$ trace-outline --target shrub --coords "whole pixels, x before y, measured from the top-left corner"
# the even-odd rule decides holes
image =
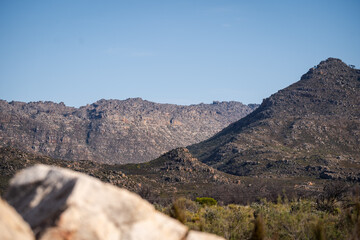
[[[172,205],[169,211],[169,214],[171,217],[176,219],[182,223],[185,223],[186,221],[186,210],[183,205],[181,200],[176,200]]]
[[[324,240],[326,239],[325,236],[323,223],[320,220],[313,228],[314,239],[317,240]]]
[[[336,212],[336,206],[337,202],[341,201],[346,196],[350,189],[347,183],[339,181],[335,181],[329,183],[324,186],[323,193],[318,197],[317,201],[318,209],[324,211],[332,212]]]
[[[254,227],[252,235],[250,239],[253,240],[261,240],[265,239],[265,228],[263,219],[261,215],[257,216],[254,222]]]
[[[317,201],[310,199],[306,199],[271,202],[265,200],[245,206],[233,204],[222,206],[216,205],[216,200],[209,198],[197,198],[196,202],[183,198],[166,207],[156,207],[161,211],[166,213],[179,220],[193,230],[198,230],[208,232],[222,236],[227,240],[244,239],[290,239],[308,240],[310,239],[319,240],[326,239],[330,240],[343,239],[360,239],[360,197],[352,198],[347,193],[347,196],[339,197],[341,195],[331,193],[328,198],[330,203],[335,199],[339,199],[335,205],[337,210],[329,212],[327,208],[319,208]],[[332,192],[337,189],[332,189]]]
[[[200,197],[202,198],[197,197],[195,201],[204,206],[212,206],[217,205],[217,201],[213,198],[205,197]]]

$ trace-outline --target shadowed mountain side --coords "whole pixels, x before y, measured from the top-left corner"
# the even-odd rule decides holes
[[[197,197],[213,197],[219,201],[226,204],[231,203],[239,203],[244,204],[264,198],[275,200],[279,195],[285,192],[290,196],[317,195],[321,190],[325,180],[316,180],[312,175],[299,178],[265,179],[250,177],[240,177],[224,173],[202,163],[192,156],[186,148],[181,148],[175,149],[150,162],[137,164],[117,165],[112,165],[104,164],[88,161],[71,161],[55,159],[48,157],[25,152],[12,148],[0,148],[0,194],[4,194],[8,186],[10,178],[19,170],[37,164],[44,164],[62,167],[81,172],[99,179],[104,182],[110,183],[116,186],[124,188],[137,193],[142,197],[153,203],[167,204],[179,197],[185,197],[193,199]]]
[[[209,192],[217,186],[232,185],[240,185],[241,183],[240,178],[217,170],[203,163],[202,163],[192,156],[186,148],[177,148],[163,155],[156,159],[146,163],[118,165],[118,169],[137,181],[142,183],[143,191],[150,191],[139,194],[151,201],[158,199],[171,200],[176,196],[186,196],[188,197],[201,196]]]
[[[275,177],[314,174],[324,178],[338,178],[352,180],[360,180],[360,70],[349,67],[339,59],[329,58],[310,70],[297,82],[265,99],[259,108],[244,118],[232,124],[208,140],[188,147],[191,153],[205,163],[227,173],[244,176],[253,176],[258,175]]]
[[[15,173],[24,168],[38,164],[43,164],[68,168],[75,171],[81,172],[99,179],[104,182],[110,183],[117,186],[126,188],[135,192],[139,190],[139,185],[121,171],[116,171],[112,169],[112,165],[102,164],[89,161],[71,161],[56,159],[47,156],[28,153],[14,148],[6,147],[0,147],[0,194],[3,194],[7,188],[10,180],[15,174]]]
[[[51,102],[33,102],[29,103],[0,101],[0,146],[10,146],[27,151],[44,154],[55,158],[69,160],[88,160],[105,163],[135,163],[149,161],[174,148],[184,146],[205,140],[231,123],[249,114],[257,105],[253,104],[247,105],[237,102],[215,102],[211,104],[202,104],[186,106],[154,103],[138,98],[123,100],[100,100],[93,104],[78,108],[67,107],[63,103],[58,104]]]

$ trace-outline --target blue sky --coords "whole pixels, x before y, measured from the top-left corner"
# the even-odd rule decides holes
[[[81,106],[102,99],[124,99],[137,96],[154,102],[184,104],[209,103],[215,100],[225,101],[232,100],[248,103],[261,103],[262,99],[298,80],[311,67],[329,57],[341,58],[344,62],[360,67],[360,0],[296,1],[228,1],[224,0],[184,1],[169,0],[165,1],[106,1],[76,0],[68,1],[36,0],[32,1],[2,0],[0,4],[0,98],[5,100],[30,101],[46,100],[65,103],[70,106]]]

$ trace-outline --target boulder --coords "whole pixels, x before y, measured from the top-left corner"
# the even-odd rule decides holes
[[[34,240],[34,236],[29,226],[15,210],[5,202],[1,199],[0,200],[0,239],[3,240]]]
[[[213,235],[191,231],[179,222],[155,210],[152,205],[137,195],[133,193],[102,182],[86,175],[69,170],[51,166],[37,165],[19,172],[11,181],[9,190],[6,196],[8,201],[23,217],[30,225],[38,239],[45,240],[55,239],[80,240],[102,240],[108,239],[120,240],[161,239],[173,240],[188,239],[223,239]]]

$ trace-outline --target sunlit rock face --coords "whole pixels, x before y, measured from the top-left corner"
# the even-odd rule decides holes
[[[237,102],[215,102],[211,104],[202,104],[187,106],[154,103],[138,98],[123,100],[100,100],[90,105],[78,108],[68,107],[61,103],[45,102],[33,102],[29,103],[0,101],[0,146],[10,146],[24,150],[47,155],[56,158],[70,160],[90,160],[105,163],[135,163],[149,161],[172,149],[189,145],[207,139],[225,127],[252,112],[257,105],[247,105]]]

